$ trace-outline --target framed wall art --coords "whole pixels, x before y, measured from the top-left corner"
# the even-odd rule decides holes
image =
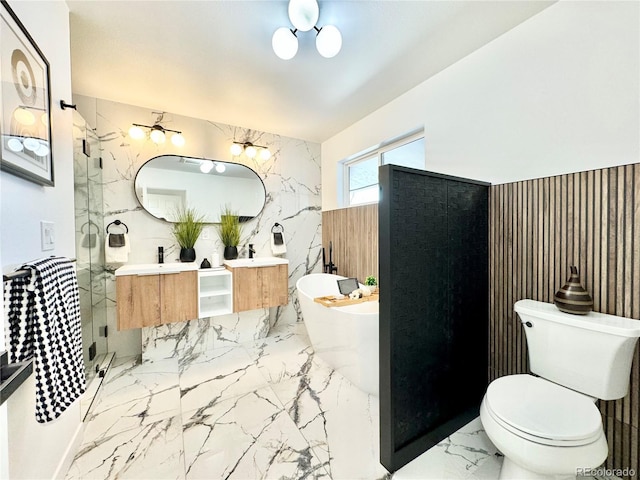
[[[54,167],[52,153],[50,79],[49,63],[30,35],[6,1],[2,0],[0,8],[0,111],[1,156],[0,169],[42,185],[54,185]]]

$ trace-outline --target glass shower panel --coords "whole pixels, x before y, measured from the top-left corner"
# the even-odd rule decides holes
[[[104,238],[103,180],[100,153],[100,143],[97,135],[93,129],[86,128],[86,140],[89,147],[89,155],[87,159],[88,167],[89,216],[88,221],[91,226],[91,232],[95,234],[95,241],[90,251],[91,290],[93,326],[93,340],[96,344],[97,359],[107,353],[107,333],[106,326],[107,322],[106,287],[107,274],[104,263]]]
[[[102,232],[103,219],[102,194],[102,175],[99,156],[99,141],[95,133],[75,110],[73,114],[74,156],[74,191],[76,238],[76,256],[82,325],[83,353],[87,382],[90,383],[96,373],[96,364],[107,351],[107,346],[104,327],[106,323],[106,297],[103,246],[104,238]]]

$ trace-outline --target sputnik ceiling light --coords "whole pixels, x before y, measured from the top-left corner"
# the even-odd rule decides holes
[[[139,140],[145,138],[146,133],[143,128],[149,129],[149,138],[156,144],[161,144],[165,142],[166,138],[166,133],[169,132],[174,133],[171,137],[171,142],[178,147],[182,147],[185,143],[185,139],[180,131],[169,129],[162,126],[161,123],[163,121],[164,113],[153,112],[157,117],[155,123],[151,126],[133,123],[128,132],[131,138]]]
[[[266,161],[271,157],[271,153],[267,147],[256,145],[250,142],[244,142],[242,143],[234,141],[230,148],[231,154],[234,156],[239,156],[244,152],[246,156],[252,159],[259,155],[260,159]]]
[[[272,47],[277,56],[285,60],[293,58],[296,54],[298,50],[298,39],[296,35],[298,31],[306,32],[312,29],[316,30],[316,48],[321,55],[326,58],[331,58],[338,54],[342,45],[342,37],[338,28],[332,25],[328,25],[318,28],[316,24],[319,17],[319,8],[317,0],[290,0],[288,8],[289,19],[295,28],[281,27],[276,30],[272,37]]]

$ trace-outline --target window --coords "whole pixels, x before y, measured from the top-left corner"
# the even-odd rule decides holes
[[[379,201],[378,174],[378,166],[385,164],[392,164],[420,169],[425,169],[425,140],[422,132],[386,144],[373,151],[359,156],[344,163],[345,173],[345,186],[347,206],[375,203]]]
[[[349,205],[353,205],[378,202],[378,168],[379,164],[378,157],[374,156],[354,162],[349,164],[348,170],[349,174]]]

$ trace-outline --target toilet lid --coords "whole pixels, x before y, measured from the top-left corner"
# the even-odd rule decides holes
[[[492,414],[505,423],[526,434],[543,439],[573,442],[578,441],[586,442],[598,437],[602,429],[600,413],[591,398],[540,378],[529,375],[510,375],[494,380],[488,387],[485,399]]]

